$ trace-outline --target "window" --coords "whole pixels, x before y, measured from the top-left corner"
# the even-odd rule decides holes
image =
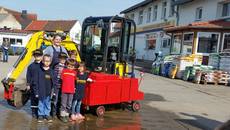
[[[139,17],[138,24],[142,24],[143,22],[143,11],[142,9],[139,13]]]
[[[222,13],[222,17],[230,16],[230,3],[224,3],[223,6]]]
[[[193,40],[193,33],[185,33],[183,39],[183,45],[182,54],[192,54],[192,50]]]
[[[182,42],[181,44],[182,36],[181,34],[174,34],[173,38],[173,42],[171,52],[173,54],[180,54],[181,50],[181,46]]]
[[[22,39],[16,39],[16,44],[21,45],[22,45]]]
[[[195,19],[196,21],[200,21],[202,18],[202,11],[203,13],[202,9],[203,11],[202,7],[200,7],[196,9],[196,13],[195,17],[196,15]]]
[[[153,21],[156,21],[157,19],[157,14],[158,6],[156,4],[153,9]]]
[[[135,14],[134,13],[130,15],[130,19],[134,20],[135,18]]]
[[[171,18],[174,14],[175,10],[175,5],[171,5],[175,2],[175,0],[171,0],[170,6],[169,15]]]
[[[12,38],[10,38],[10,44],[15,44],[16,43],[16,39]]]
[[[162,9],[162,19],[165,19],[166,17],[167,6],[167,2],[163,2]]]
[[[219,36],[219,34],[215,33],[200,32],[199,34],[198,41],[198,45],[197,52],[200,53],[216,53],[217,51]]]
[[[148,24],[151,20],[152,7],[151,9],[151,7],[148,8],[147,17],[147,22]]]
[[[146,49],[155,49],[156,47],[156,36],[154,35],[147,34],[146,37]]]
[[[223,43],[224,41],[223,46],[223,51],[230,51],[230,34],[228,33],[229,34],[224,34],[224,38]]]
[[[162,46],[163,48],[167,48],[171,46],[170,45],[171,40],[166,38],[162,40]]]

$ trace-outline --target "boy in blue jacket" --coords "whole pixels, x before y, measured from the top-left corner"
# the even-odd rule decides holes
[[[37,114],[38,102],[37,98],[35,98],[35,92],[33,91],[35,86],[33,78],[34,78],[34,75],[39,68],[40,66],[40,61],[41,63],[43,53],[42,50],[38,49],[37,48],[34,52],[33,50],[34,62],[29,65],[27,71],[26,75],[27,85],[27,90],[30,90],[30,94],[31,106],[32,116],[33,118],[37,118]]]
[[[46,55],[43,56],[41,67],[39,68],[35,77],[35,87],[34,91],[36,95],[36,98],[38,98],[38,122],[43,122],[44,118],[45,119],[49,122],[52,122],[52,119],[50,115],[51,109],[51,95],[52,89],[54,86],[55,79],[54,77],[54,73],[52,69],[50,68],[51,60],[51,56],[46,54]],[[52,94],[55,95],[55,93]],[[54,89],[55,91],[55,88]]]

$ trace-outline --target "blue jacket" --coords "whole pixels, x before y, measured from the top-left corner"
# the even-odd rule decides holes
[[[34,89],[35,95],[38,95],[39,100],[43,100],[45,98],[49,96],[51,96],[52,89],[54,89],[54,93],[56,90],[56,88],[54,88],[55,76],[53,75],[55,75],[52,69],[46,70],[44,70],[42,66],[40,66],[36,74],[35,73],[35,77],[34,79],[35,85]]]
[[[38,63],[34,61],[34,62],[29,65],[27,69],[26,77],[27,85],[31,87],[33,87],[34,86],[33,79],[36,72],[40,67],[40,63]]]

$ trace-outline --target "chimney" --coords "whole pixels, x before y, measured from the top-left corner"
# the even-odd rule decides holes
[[[27,16],[27,10],[22,10],[21,17],[26,18]]]

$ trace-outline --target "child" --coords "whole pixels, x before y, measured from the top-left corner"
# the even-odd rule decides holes
[[[88,73],[86,72],[86,68],[84,63],[82,61],[79,65],[78,70],[77,79],[77,83],[75,91],[73,103],[72,110],[71,120],[82,119],[86,118],[80,114],[81,102],[82,98],[83,100],[84,94],[86,81],[91,82],[92,82],[92,79],[88,78]]]
[[[46,55],[43,56],[42,63],[41,67],[36,72],[34,80],[35,80],[35,87],[34,91],[36,95],[36,98],[38,98],[38,122],[43,122],[43,119],[47,119],[48,122],[52,122],[52,118],[50,117],[51,105],[51,91],[54,85],[54,77],[52,69],[50,68],[51,60],[51,56],[46,54]],[[55,96],[55,93],[54,94]]]
[[[56,80],[55,84],[56,92],[53,93],[57,94],[53,97],[54,104],[53,102],[52,109],[52,115],[55,116],[57,114],[61,114],[59,113],[60,111],[59,112],[60,104],[60,100],[61,92],[60,94],[61,90],[60,91],[62,83],[61,79],[61,75],[63,68],[64,70],[66,60],[68,56],[67,55],[66,53],[62,52],[59,54],[59,63],[54,67],[55,79],[56,79],[55,82]]]
[[[37,113],[38,101],[36,97],[35,99],[35,92],[33,91],[35,86],[34,85],[34,80],[33,80],[35,72],[36,71],[38,70],[40,66],[40,61],[41,63],[43,53],[42,50],[38,49],[37,48],[34,52],[33,50],[33,55],[35,60],[34,61],[34,62],[29,65],[27,71],[26,75],[27,85],[27,90],[30,90],[30,94],[31,106],[32,116],[33,118],[37,118]]]
[[[75,59],[76,61],[77,51],[75,50],[71,50],[70,52],[69,50],[69,55],[71,59]]]
[[[70,59],[74,59],[76,62],[75,68],[76,67],[77,69],[78,63],[76,60],[77,56],[77,51],[75,50],[71,50],[69,53]]]
[[[61,75],[62,83],[62,88],[61,105],[61,120],[66,123],[67,122],[68,122],[69,115],[72,103],[73,95],[75,92],[75,82],[76,76],[75,65],[76,63],[74,59],[68,59],[66,62],[67,67],[65,70],[64,68]]]

